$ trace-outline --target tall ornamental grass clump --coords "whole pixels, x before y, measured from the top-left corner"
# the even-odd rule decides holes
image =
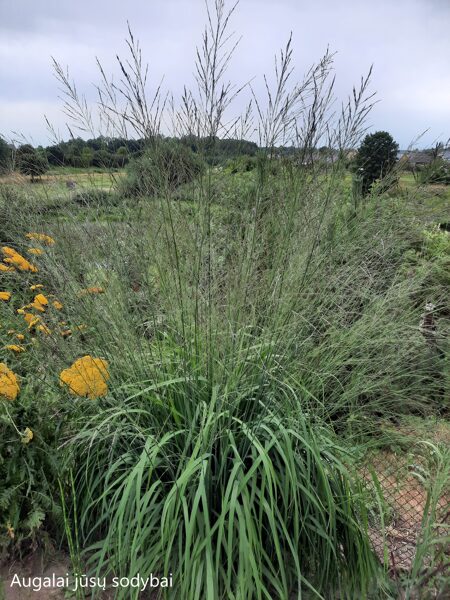
[[[74,486],[63,487],[70,522],[75,523],[85,568],[100,574],[131,576],[139,573],[172,574],[175,585],[168,597],[203,598],[284,598],[307,591],[324,598],[336,589],[363,595],[376,572],[366,533],[366,515],[358,485],[343,465],[350,458],[330,429],[308,412],[308,392],[288,378],[288,323],[284,323],[291,294],[283,295],[281,263],[283,256],[301,260],[289,218],[284,223],[283,245],[276,245],[280,223],[266,206],[256,222],[249,207],[239,223],[239,213],[223,213],[219,202],[211,204],[211,220],[205,219],[204,206],[194,211],[163,197],[160,201],[124,215],[124,223],[106,223],[99,217],[82,223],[67,211],[64,219],[48,224],[46,215],[33,214],[33,227],[50,232],[56,244],[35,259],[40,284],[57,293],[63,312],[42,314],[51,333],[39,339],[26,353],[33,382],[49,395],[63,426],[55,448],[61,461],[60,478],[63,484],[70,468],[75,476]],[[94,400],[69,397],[58,386],[58,373],[86,353],[106,359],[111,377],[108,396]],[[210,227],[212,262],[202,256],[198,241]],[[58,335],[58,324],[62,318],[72,333],[68,338]],[[263,193],[257,178],[251,199]],[[267,256],[268,244],[273,244],[274,256]],[[84,294],[89,288],[103,293]],[[84,324],[79,334],[74,326]],[[206,201],[200,188],[200,202]]]

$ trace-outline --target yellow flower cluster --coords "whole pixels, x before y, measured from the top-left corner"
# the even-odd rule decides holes
[[[36,329],[41,332],[47,335],[51,335],[51,331],[45,323],[43,323],[41,318],[31,313],[25,313],[24,318],[28,326],[28,330]]]
[[[22,443],[26,445],[30,443],[34,437],[34,434],[32,430],[28,427],[26,427],[22,435]]]
[[[0,272],[11,272],[15,271],[15,268],[10,266],[5,265],[7,264],[0,263]]]
[[[18,394],[19,394],[20,388],[17,377],[7,366],[5,363],[0,363],[0,398],[5,398],[11,401],[15,400]]]
[[[38,271],[37,267],[32,264],[15,250],[7,246],[2,247],[2,252],[5,257],[7,257],[3,259],[3,262],[8,264],[21,271],[29,271],[34,273]]]
[[[38,241],[48,246],[52,246],[55,244],[55,240],[50,236],[46,234],[40,233],[27,233],[25,237],[31,240]]]
[[[79,295],[81,296],[93,294],[103,294],[105,290],[101,287],[95,286],[91,287],[89,287],[84,289],[80,291]]]
[[[43,294],[39,294],[35,296],[34,301],[29,306],[41,312],[45,312],[46,308],[48,305],[48,300]]]
[[[105,360],[87,355],[73,362],[71,367],[62,371],[60,375],[60,384],[68,386],[70,392],[75,395],[92,399],[98,398],[106,395],[108,391],[107,381],[109,378],[108,364]]]
[[[25,348],[22,346],[14,344],[11,344],[4,347],[7,349],[16,353],[20,353],[25,352]]]

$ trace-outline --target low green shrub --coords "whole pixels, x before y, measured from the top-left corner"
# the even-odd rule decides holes
[[[80,205],[85,206],[100,207],[117,206],[120,200],[120,198],[118,194],[101,189],[89,188],[78,192],[73,197],[73,202]]]
[[[167,189],[172,191],[181,185],[190,182],[202,173],[204,169],[204,164],[198,155],[185,145],[172,141],[159,141],[150,147],[138,158],[131,160],[127,169],[127,177],[121,181],[119,188],[121,193],[127,197],[148,196],[155,196]]]
[[[226,166],[227,170],[232,174],[242,173],[249,172],[253,170],[257,167],[257,158],[254,156],[241,156],[229,160]]]
[[[34,387],[30,385],[21,392],[20,402],[16,400],[11,402],[0,398],[0,557],[23,555],[35,550],[37,546],[45,544],[48,536],[54,534],[59,539],[58,524],[61,516],[59,494],[56,483],[59,477],[63,478],[61,455],[57,450],[62,423],[55,417],[49,418],[53,410],[57,411],[51,397],[39,394],[39,405],[37,405]]]

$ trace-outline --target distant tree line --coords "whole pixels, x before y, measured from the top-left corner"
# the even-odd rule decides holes
[[[196,158],[210,165],[228,165],[233,172],[255,169],[257,152],[265,150],[252,141],[235,139],[201,138],[191,135],[180,138],[161,137],[156,145],[142,139],[109,138],[101,137],[85,140],[79,137],[45,147],[26,144],[16,147],[8,143],[0,137],[0,174],[14,169],[34,179],[40,178],[48,169],[62,166],[75,168],[124,169],[131,160],[131,172],[136,161],[147,164],[151,147],[163,146],[168,156],[174,156],[178,150],[181,163],[186,163],[188,152],[192,154],[191,165],[198,165]],[[398,146],[389,133],[381,131],[365,136],[357,153],[351,150],[345,153],[345,165],[353,171],[355,181],[359,186],[363,195],[367,194],[376,181],[385,178],[392,171],[398,159]],[[424,150],[419,153],[430,158],[427,165],[414,170],[422,183],[450,183],[450,162],[441,158],[445,147],[438,145],[431,149]],[[339,159],[341,153],[325,146],[311,150],[307,156],[298,148],[292,147],[271,148],[271,157],[290,160],[307,167],[313,163],[332,163]],[[401,168],[407,169],[410,163],[404,160]],[[140,184],[135,177],[135,186]]]
[[[205,138],[199,138],[195,136],[184,136],[178,142],[190,148],[194,153],[202,155],[206,162],[211,165],[218,165],[233,159],[243,156],[255,156],[259,149],[258,145],[254,142],[245,140],[233,139]]]
[[[138,154],[142,151],[144,144],[143,140],[132,140],[120,138],[107,138],[99,137],[94,139],[84,140],[78,137],[70,140],[46,147],[45,150],[48,162],[52,166],[68,166],[78,168],[88,168],[92,167],[103,168],[123,168],[129,161],[131,156]]]
[[[50,167],[98,168],[119,169],[124,168],[131,159],[140,157],[148,146],[148,142],[142,139],[107,138],[101,137],[85,140],[78,137],[45,147],[39,146],[35,148],[29,144],[24,144],[16,148],[0,138],[0,170],[6,171],[13,167],[26,174],[37,177]],[[180,139],[163,138],[167,141],[173,141],[189,148],[196,154],[200,154],[205,161],[212,165],[221,164],[231,159],[241,156],[255,156],[258,150],[257,144],[251,141],[231,139],[203,139],[192,136],[187,136]]]

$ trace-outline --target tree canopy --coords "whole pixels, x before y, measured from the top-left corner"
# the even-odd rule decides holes
[[[48,170],[49,166],[45,152],[41,150],[36,150],[31,145],[27,144],[20,147],[17,152],[17,163],[20,173],[30,176],[33,181],[36,177],[40,177]]]
[[[0,173],[9,170],[11,163],[12,151],[10,147],[3,138],[0,137]]]
[[[357,174],[361,179],[362,185],[362,192],[364,195],[368,193],[374,182],[387,176],[392,170],[397,161],[398,145],[387,131],[378,131],[365,137],[357,153],[355,160],[355,166]]]

